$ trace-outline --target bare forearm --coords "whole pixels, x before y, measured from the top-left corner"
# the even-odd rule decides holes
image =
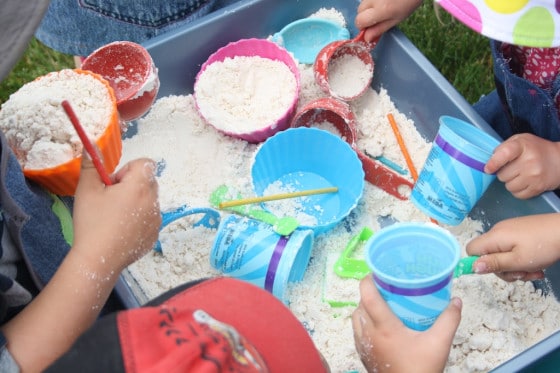
[[[8,342],[8,349],[20,366],[23,372],[33,372],[42,370],[67,350],[84,331],[91,326],[98,316],[117,280],[121,270],[115,270],[101,260],[96,263],[89,262],[79,255],[79,251],[72,249],[59,269],[48,284],[32,303],[2,328]]]
[[[76,340],[80,335],[94,323],[123,269],[150,250],[157,238],[161,222],[161,217],[158,200],[158,185],[155,176],[155,163],[147,159],[139,159],[129,162],[114,175],[114,184],[109,187],[104,185],[90,159],[83,156],[80,180],[75,197],[73,213],[74,233],[74,245],[49,283],[33,301],[11,321],[5,325],[2,330],[8,341],[8,349],[24,372],[33,372],[42,370],[63,354]]]

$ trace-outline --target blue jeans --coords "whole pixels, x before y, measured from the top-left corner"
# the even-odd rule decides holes
[[[53,200],[47,192],[36,184],[25,179],[21,168],[3,133],[0,132],[0,224],[6,224],[16,249],[24,259],[31,272],[36,284],[40,288],[48,282],[64,258],[70,247],[64,238],[59,220],[52,210]],[[5,291],[7,286],[4,271],[8,266],[0,266],[0,292]],[[3,242],[0,242],[0,257],[4,254]],[[73,201],[67,200],[70,209]]]
[[[62,53],[81,56],[87,56],[99,47],[114,41],[125,40],[142,43],[160,34],[170,31],[199,18],[222,6],[228,5],[238,0],[185,0],[181,1],[149,0],[52,0],[41,24],[36,33],[36,38],[49,47]]]
[[[501,137],[505,139],[517,133],[531,133],[551,141],[560,141],[560,118],[554,98],[560,93],[560,77],[556,78],[550,90],[544,90],[511,72],[508,61],[503,55],[500,49],[500,43],[496,41],[491,41],[491,48],[494,61],[494,74],[496,89],[488,95],[483,97],[474,105],[475,109]]]

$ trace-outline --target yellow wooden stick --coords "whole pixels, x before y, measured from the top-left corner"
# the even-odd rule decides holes
[[[276,200],[319,194],[334,193],[338,191],[338,187],[330,187],[326,188],[306,190],[295,192],[283,193],[259,197],[253,197],[241,199],[236,200],[226,201],[219,203],[219,208],[224,208],[257,203]]]

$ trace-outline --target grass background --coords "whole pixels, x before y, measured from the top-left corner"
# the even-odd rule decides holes
[[[443,10],[438,12],[434,9],[432,1],[425,1],[417,11],[403,23],[399,27],[416,46],[432,63],[442,74],[471,104],[476,102],[481,95],[490,92],[493,88],[492,64],[488,40],[472,31],[460,23],[455,21]],[[11,93],[15,92],[24,84],[46,73],[66,68],[74,68],[73,56],[58,53],[43,45],[37,40],[33,39],[24,55],[9,75],[0,84],[0,104],[6,101]]]
[[[472,104],[478,101],[481,95],[487,94],[494,89],[494,82],[492,68],[492,61],[489,43],[489,39],[476,33],[459,22],[454,20],[449,14],[442,9],[438,11],[435,9],[432,1],[424,1],[420,8],[405,21],[399,27],[415,45],[455,88]]]

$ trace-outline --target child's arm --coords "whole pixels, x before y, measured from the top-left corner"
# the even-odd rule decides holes
[[[66,351],[82,333],[94,323],[123,269],[152,248],[158,234],[161,220],[157,195],[158,188],[154,173],[154,164],[151,160],[141,159],[129,163],[114,176],[114,185],[105,187],[89,160],[84,160],[74,206],[74,243],[70,251],[53,277],[37,297],[13,319],[2,327],[2,331],[8,341],[7,348],[23,371],[40,371]]]
[[[480,255],[481,257],[474,263],[473,267],[476,273],[494,273],[506,281],[523,280],[527,281],[543,278],[543,270],[560,259],[560,213],[551,213],[520,217],[504,220],[496,224],[487,232],[469,242],[466,248],[469,255]]]
[[[525,199],[536,196],[546,191],[554,190],[560,187],[560,147],[560,143],[547,140],[528,133],[515,135],[506,140],[496,148],[492,157],[485,166],[485,173],[496,173],[498,179],[505,183],[506,189],[512,193],[516,198]]]
[[[372,41],[380,36],[387,30],[403,21],[421,5],[422,0],[363,0],[359,5],[357,11],[357,15],[355,19],[355,24],[358,29],[367,29],[364,36],[367,41]]]
[[[461,319],[462,304],[460,298],[453,298],[447,308],[438,318],[431,328],[423,332],[419,332],[408,328],[395,316],[379,293],[370,274],[360,281],[360,291],[361,299],[358,307],[352,315],[355,345],[363,364],[369,372],[389,372],[393,373],[408,372],[425,372],[429,373],[442,372],[448,359],[453,338]]]

